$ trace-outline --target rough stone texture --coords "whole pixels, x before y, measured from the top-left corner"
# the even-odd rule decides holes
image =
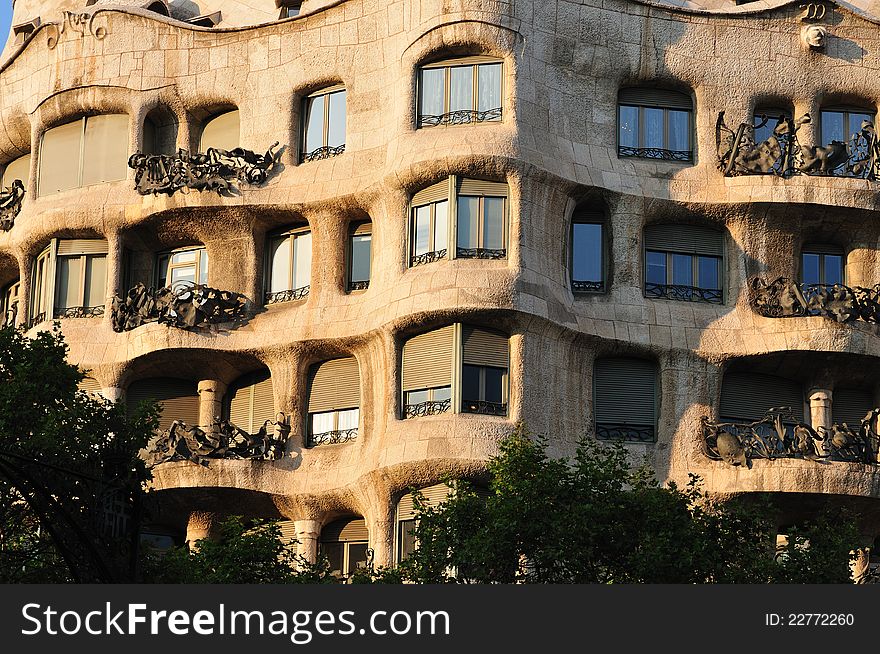
[[[242,147],[261,152],[276,140],[287,144],[280,174],[231,198],[197,193],[141,197],[129,179],[37,198],[29,191],[12,231],[0,234],[0,284],[20,277],[26,306],[33,259],[52,236],[104,236],[110,241],[108,297],[122,290],[122,251],[131,250],[133,268],[149,272],[156,250],[203,242],[211,258],[208,285],[261,298],[265,234],[278,226],[309,223],[314,240],[311,292],[305,300],[270,306],[236,331],[181,331],[152,323],[117,335],[106,317],[62,321],[73,359],[106,388],[123,389],[133,380],[170,370],[222,390],[242,374],[267,366],[274,380],[276,407],[291,419],[290,457],[271,462],[167,463],[155,472],[155,486],[168,494],[191,489],[235,490],[222,504],[210,492],[185,495],[193,510],[272,513],[302,522],[305,532],[346,513],[365,516],[378,563],[391,561],[395,503],[409,486],[435,484],[446,472],[479,477],[500,438],[522,419],[532,431],[551,435],[554,453],[571,453],[578,436],[593,434],[592,367],[596,357],[622,353],[653,358],[661,370],[658,442],[631,446],[634,456],[647,456],[662,477],[682,482],[694,471],[718,494],[766,491],[867,501],[880,497],[880,476],[872,466],[792,460],[756,461],[752,469],[732,469],[704,457],[699,416],[717,418],[722,372],[733,363],[765,366],[833,396],[834,383],[859,381],[880,398],[880,341],[875,325],[841,325],[822,318],[772,319],[755,315],[748,303],[747,279],[755,275],[797,277],[797,254],[806,242],[829,242],[845,247],[847,283],[869,287],[880,280],[877,182],[826,177],[723,176],[716,167],[715,120],[722,109],[733,126],[767,103],[817,115],[821,104],[858,103],[877,109],[880,42],[871,2],[853,7],[827,3],[825,51],[810,50],[801,42],[802,10],[796,2],[757,2],[738,7],[720,0],[684,8],[634,1],[492,0],[306,3],[304,16],[277,22],[269,2],[199,4],[201,14],[220,9],[231,22],[239,7],[254,5],[249,27],[196,28],[136,7],[100,4],[88,9],[104,38],[43,26],[21,47],[8,42],[0,69],[0,164],[32,151],[31,190],[36,180],[41,133],[83,113],[116,111],[130,114],[129,151],[141,149],[143,119],[155,110],[178,121],[176,147],[193,148],[205,117],[234,105],[241,111]],[[445,415],[405,421],[398,418],[401,343],[420,330],[459,320],[504,329],[511,334],[510,417]],[[510,188],[510,245],[504,261],[458,260],[406,268],[408,204],[411,193],[452,173],[506,181]],[[644,298],[641,234],[646,224],[673,221],[720,227],[725,231],[725,304],[715,306]],[[498,124],[414,129],[416,66],[432,57],[481,53],[504,59],[504,119]],[[644,82],[690,91],[695,99],[695,164],[617,158],[616,100],[619,87]],[[306,377],[310,364],[342,354],[357,357],[362,378],[361,433],[355,442],[305,449]],[[567,270],[570,217],[583,202],[607,214],[611,262],[606,295],[573,296]],[[343,82],[348,92],[346,152],[328,160],[298,164],[302,97],[315,89]],[[368,216],[374,221],[372,279],[365,293],[345,293],[345,241],[350,223]],[[36,15],[59,21],[65,2],[17,0],[14,23]],[[815,420],[827,420],[827,408],[816,399]],[[816,136],[816,124],[800,132],[805,143]]]

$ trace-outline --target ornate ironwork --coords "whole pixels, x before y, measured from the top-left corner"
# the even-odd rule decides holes
[[[790,407],[777,407],[769,410],[765,418],[751,423],[711,423],[705,415],[701,419],[707,457],[733,465],[749,467],[752,459],[795,458],[877,464],[878,439],[875,426],[880,409],[874,409],[867,413],[856,430],[845,423],[832,425],[830,429],[820,428],[818,432],[795,418]]]
[[[598,439],[605,440],[615,440],[635,442],[655,442],[655,431],[654,426],[645,426],[622,424],[596,424],[596,435]]]
[[[310,285],[299,288],[277,292],[270,292],[265,294],[265,303],[266,305],[302,299],[309,295],[310,289]]]
[[[58,308],[56,307],[54,311],[54,318],[59,319],[88,318],[97,317],[101,317],[105,314],[105,309],[104,305],[90,307],[86,306]]]
[[[47,25],[47,46],[50,50],[55,48],[64,33],[78,34],[81,38],[88,34],[98,40],[103,40],[107,34],[107,28],[102,26],[95,26],[94,22],[98,16],[97,13],[63,11],[61,23],[51,23]]]
[[[27,325],[28,329],[32,328],[46,321],[47,319],[47,314],[45,311],[35,315],[28,321]]]
[[[15,179],[9,188],[0,189],[0,230],[5,231],[11,230],[14,224],[15,219],[20,212],[25,193],[25,189],[21,180]]]
[[[476,248],[457,248],[456,255],[459,258],[490,259],[501,259],[506,258],[507,252],[505,248],[498,249]]]
[[[685,162],[691,162],[693,158],[692,150],[681,151],[658,148],[637,148],[625,146],[618,146],[618,153],[620,157],[630,157],[654,159]]]
[[[507,403],[499,403],[479,400],[473,401],[464,400],[462,403],[462,412],[479,414],[484,415],[507,416]]]
[[[773,318],[812,316],[822,316],[832,318],[839,322],[849,322],[860,319],[867,322],[880,323],[880,284],[871,288],[853,287],[837,284],[801,284],[780,276],[769,284],[760,278],[753,278],[750,282],[752,307],[762,316]]]
[[[179,190],[215,191],[221,195],[231,195],[236,191],[235,182],[257,185],[265,183],[270,173],[276,169],[281,151],[276,141],[263,155],[241,148],[230,150],[208,148],[205,154],[193,154],[182,148],[174,155],[150,155],[138,152],[129,157],[128,166],[135,170],[135,189],[142,195],[165,193],[169,196]]]
[[[501,120],[503,108],[499,107],[483,111],[469,110],[459,110],[437,115],[419,115],[419,127],[446,125],[460,125],[478,122],[495,121]]]
[[[346,430],[338,430],[316,434],[309,434],[307,442],[307,447],[312,447],[320,445],[337,444],[349,442],[356,440],[358,433],[358,427]]]
[[[572,280],[572,289],[574,292],[591,293],[595,293],[604,292],[605,288],[604,281],[592,281]]]
[[[349,291],[357,291],[364,290],[368,289],[369,285],[369,280],[364,280],[360,281],[354,281],[350,282],[349,287]]]
[[[675,300],[721,304],[723,300],[723,291],[719,289],[707,289],[684,285],[645,283],[645,296],[649,298],[661,298]]]
[[[447,254],[447,249],[437,250],[438,251],[427,252],[420,255],[412,255],[410,262],[410,266],[413,267],[430,263],[446,258]]]
[[[228,421],[218,419],[206,430],[196,426],[189,426],[183,421],[175,420],[168,429],[157,438],[148,450],[148,461],[154,466],[165,462],[186,460],[205,465],[205,459],[230,459],[275,460],[282,458],[289,435],[290,428],[283,413],[278,413],[276,421],[266,420],[256,434],[250,434]]]
[[[451,408],[451,399],[443,400],[431,400],[415,404],[408,404],[404,406],[404,418],[410,418],[436,415],[448,412]]]
[[[779,117],[771,135],[760,143],[755,143],[755,131],[768,123],[768,116],[760,116],[757,123],[741,123],[735,132],[724,123],[724,112],[720,112],[716,125],[716,139],[719,169],[727,176],[771,174],[784,177],[800,174],[809,175],[854,177],[875,180],[880,174],[880,146],[874,125],[869,121],[863,121],[859,131],[852,135],[848,142],[835,141],[823,146],[804,145],[798,142],[797,133],[802,125],[810,123],[812,119],[808,113],[796,120],[783,116]]]
[[[111,318],[114,331],[119,332],[134,329],[148,322],[154,321],[183,329],[187,329],[223,323],[240,323],[248,318],[248,299],[243,295],[235,292],[219,290],[203,285],[183,285],[175,287],[166,287],[155,290],[139,283],[126,294],[125,299],[114,296],[111,307]]]
[[[345,144],[338,146],[322,146],[310,152],[302,154],[302,162],[304,163],[326,159],[342,154],[345,150]]]

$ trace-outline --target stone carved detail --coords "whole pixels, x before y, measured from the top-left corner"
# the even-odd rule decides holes
[[[83,38],[87,33],[97,40],[103,40],[107,34],[107,28],[102,26],[96,26],[95,21],[97,17],[97,13],[63,11],[61,23],[50,23],[47,27],[47,46],[50,50],[56,47],[65,33],[76,34]]]
[[[215,191],[221,195],[231,195],[237,190],[233,182],[260,185],[266,182],[269,175],[278,165],[281,150],[277,141],[263,155],[241,148],[230,150],[208,148],[206,154],[193,154],[182,148],[174,155],[149,155],[138,152],[129,157],[128,166],[135,170],[135,189],[142,195],[165,193],[169,196],[179,190]]]
[[[780,276],[769,284],[760,278],[753,278],[750,282],[752,306],[757,313],[765,317],[775,318],[813,316],[822,316],[832,318],[839,322],[849,322],[860,319],[867,322],[880,323],[880,283],[871,288],[853,287],[837,284],[801,284]]]
[[[21,180],[15,179],[9,188],[0,189],[0,230],[4,231],[8,231],[13,227],[15,219],[20,212],[25,193],[25,189]]]
[[[770,137],[761,143],[755,143],[754,135],[756,130],[767,124],[769,117],[761,116],[758,123],[742,123],[735,132],[724,123],[724,112],[719,112],[716,128],[716,139],[720,170],[727,176],[759,174],[771,174],[786,177],[798,174],[853,177],[874,180],[880,176],[880,145],[874,125],[869,121],[863,121],[859,132],[854,133],[849,142],[835,141],[823,146],[800,145],[797,140],[797,132],[802,125],[812,122],[809,113],[796,120],[780,115]]]
[[[805,22],[815,20],[820,20],[825,17],[827,10],[826,6],[822,3],[810,2],[812,3],[802,4],[798,7],[805,11],[801,16],[801,20]]]
[[[866,414],[858,428],[854,430],[846,423],[832,425],[829,430],[822,427],[818,431],[796,419],[789,407],[776,407],[769,410],[765,417],[753,423],[713,423],[704,415],[701,420],[707,455],[710,459],[723,461],[733,466],[750,467],[753,459],[799,458],[820,461],[843,461],[876,465],[879,439],[876,429],[877,419],[880,409],[874,409]]]
[[[113,298],[111,309],[111,319],[114,331],[119,332],[134,329],[145,323],[154,321],[183,329],[188,329],[223,323],[240,323],[247,319],[249,302],[245,296],[235,292],[219,290],[203,285],[190,285],[175,287],[166,287],[155,290],[138,283],[126,295],[124,299],[117,296]]]
[[[827,37],[827,32],[825,27],[817,25],[808,25],[803,28],[801,34],[804,42],[810,49],[824,49]]]
[[[880,583],[880,566],[871,566],[871,547],[863,547],[851,552],[853,556],[851,564],[853,582],[856,584],[873,584]]]
[[[267,419],[256,434],[250,434],[228,421],[219,419],[206,431],[197,426],[189,426],[183,421],[175,420],[167,431],[161,434],[149,449],[148,460],[154,466],[165,462],[186,460],[205,465],[205,459],[230,459],[275,460],[283,458],[285,446],[289,436],[290,428],[283,413],[278,413],[276,422]]]

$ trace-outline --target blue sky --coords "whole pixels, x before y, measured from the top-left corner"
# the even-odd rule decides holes
[[[12,0],[0,0],[0,49],[5,42],[9,34],[12,11]]]

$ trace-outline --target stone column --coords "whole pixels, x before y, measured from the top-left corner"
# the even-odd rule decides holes
[[[317,559],[318,540],[320,535],[321,527],[321,521],[312,519],[295,520],[294,523],[297,542],[297,553],[311,563],[315,563]]]
[[[832,419],[832,389],[812,388],[809,393],[811,425],[815,431],[820,432],[820,427],[827,429],[831,429]]]
[[[196,546],[197,541],[205,539],[215,539],[219,537],[219,524],[222,518],[215,513],[207,512],[192,512],[188,518],[186,532],[186,544],[191,548]]]
[[[226,384],[216,380],[203,380],[198,383],[199,403],[199,426],[203,429],[208,430],[215,422],[217,417],[221,416],[222,412],[222,401],[227,388]]]
[[[120,387],[105,387],[100,390],[102,396],[108,400],[114,402],[118,402],[124,399],[124,389]]]

